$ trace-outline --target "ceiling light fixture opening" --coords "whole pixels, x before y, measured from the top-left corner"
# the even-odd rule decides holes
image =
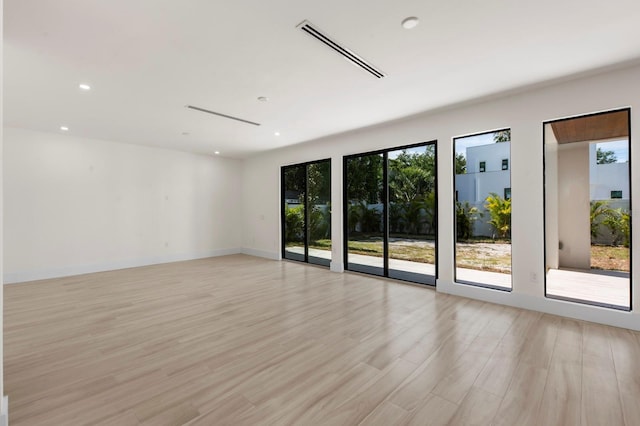
[[[419,19],[416,17],[408,17],[403,20],[401,24],[403,28],[408,29],[412,29],[416,27],[419,23]]]
[[[66,131],[65,132],[69,130],[70,129],[66,126],[60,126],[60,130],[62,131]]]
[[[221,153],[219,151],[215,151],[214,153],[215,155],[219,155]]]
[[[83,83],[78,85],[81,90],[87,91],[91,90],[91,86],[87,84]]]
[[[258,101],[262,102],[266,102],[270,99],[269,98],[265,96],[261,96],[257,98]]]
[[[277,131],[273,134],[276,136],[280,136],[280,132],[278,131]]]

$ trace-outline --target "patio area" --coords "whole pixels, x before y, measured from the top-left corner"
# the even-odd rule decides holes
[[[629,273],[610,271],[582,270],[556,269],[550,269],[547,274],[547,295],[615,307],[628,309],[630,305],[630,288]]]

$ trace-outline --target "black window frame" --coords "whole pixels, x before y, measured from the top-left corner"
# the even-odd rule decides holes
[[[324,159],[281,166],[280,180],[281,186],[280,204],[281,216],[281,260],[293,261],[326,267],[330,267],[332,259],[327,262],[309,262],[309,232],[308,228],[309,218],[308,206],[309,208],[308,195],[309,186],[308,181],[308,169],[310,165],[328,162],[330,171],[331,171],[331,158]],[[305,180],[304,191],[305,195],[304,210],[304,259],[302,260],[286,257],[286,240],[285,236],[286,216],[285,210],[286,199],[285,176],[287,169],[292,169],[298,167],[305,167]],[[331,188],[331,172],[329,176],[330,179],[329,188]]]
[[[547,124],[582,118],[595,116],[623,111],[627,111],[628,121],[628,174],[629,194],[632,194],[632,131],[631,127],[632,115],[630,107],[626,107],[604,111],[550,120],[542,122],[542,144],[543,170],[543,250],[544,290],[544,297],[549,299],[575,303],[579,305],[593,306],[603,308],[624,312],[633,312],[633,262],[630,262],[629,269],[629,307],[613,305],[591,301],[554,295],[550,295],[547,290],[547,233],[546,194],[547,190],[546,173],[546,130]],[[629,251],[630,259],[633,259],[633,220],[630,220],[629,227],[630,238],[629,241]],[[630,211],[633,216],[632,205],[630,202]]]
[[[423,142],[377,150],[347,155],[343,156],[343,192],[342,196],[343,200],[343,262],[345,271],[360,273],[401,281],[432,287],[435,287],[438,279],[438,258],[439,260],[438,247],[439,236],[438,227],[438,163],[437,156],[438,148],[437,139]],[[388,153],[400,150],[430,146],[431,144],[434,148],[434,177],[435,181],[434,185],[435,197],[435,226],[436,230],[434,238],[435,253],[434,257],[435,269],[433,279],[428,283],[421,282],[395,277],[389,277],[389,221],[388,202],[389,196],[388,173]],[[348,221],[348,210],[349,204],[347,186],[347,164],[349,159],[368,156],[373,155],[383,155],[383,183],[384,187],[382,192],[383,198],[383,265],[382,275],[372,273],[360,270],[353,270],[349,269],[348,255],[349,230]],[[431,277],[430,275],[422,274],[427,277]]]
[[[463,280],[459,280],[457,277],[456,243],[458,242],[457,237],[457,201],[458,203],[457,190],[455,189],[456,169],[456,148],[455,144],[457,140],[475,136],[479,136],[489,134],[493,134],[498,132],[511,131],[511,127],[505,127],[505,128],[494,130],[464,135],[452,138],[453,148],[453,165],[452,169],[453,173],[453,184],[454,188],[453,207],[453,226],[454,230],[453,237],[453,283],[476,287],[484,288],[509,293],[513,291],[513,246],[511,252],[511,271],[510,275],[511,281],[511,286],[508,288],[490,284]],[[511,185],[511,173],[509,170],[509,180]],[[486,166],[486,161],[482,161],[478,163],[480,164],[484,163]],[[485,173],[479,170],[478,173]],[[511,149],[511,145],[509,145],[509,149]]]

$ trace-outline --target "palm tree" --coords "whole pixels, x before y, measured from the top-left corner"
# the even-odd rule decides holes
[[[494,193],[490,193],[489,197],[486,198],[485,203],[485,207],[488,211],[491,218],[488,223],[494,227],[500,238],[510,238],[511,214],[511,199],[505,199]]]

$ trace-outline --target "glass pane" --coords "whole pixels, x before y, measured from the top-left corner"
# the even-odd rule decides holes
[[[435,285],[436,188],[435,157],[435,145],[431,144],[426,146],[388,152],[389,212],[389,241],[388,245],[389,261],[389,277]]]
[[[305,193],[306,167],[303,165],[288,167],[284,169],[284,201],[283,205],[284,211],[284,258],[287,259],[305,261]]]
[[[330,161],[324,161],[308,165],[308,210],[309,208],[308,221],[309,254],[308,261],[311,263],[329,266],[331,259],[331,170]]]
[[[369,273],[380,275],[384,275],[384,263],[383,206],[383,154],[366,155],[347,159],[346,182],[347,216],[347,266],[349,270]]]
[[[545,124],[545,230],[546,252],[546,294],[550,296],[620,309],[630,309],[630,245],[631,201],[629,179],[629,112],[625,110],[557,121]]]
[[[457,282],[511,290],[511,188],[509,164],[510,152],[510,129],[460,138],[454,140],[455,158],[455,184],[456,240],[455,253]]]

